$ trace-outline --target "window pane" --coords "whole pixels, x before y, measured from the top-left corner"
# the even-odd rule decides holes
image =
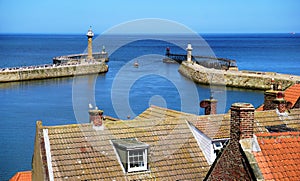
[[[131,168],[142,167],[146,166],[145,165],[144,161],[145,162],[143,154],[144,154],[145,150],[131,150],[133,151],[129,151],[129,163],[130,161],[129,166]]]

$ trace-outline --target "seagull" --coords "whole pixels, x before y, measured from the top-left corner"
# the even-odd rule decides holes
[[[91,103],[89,103],[88,107],[89,105],[89,109],[93,109],[93,107]]]

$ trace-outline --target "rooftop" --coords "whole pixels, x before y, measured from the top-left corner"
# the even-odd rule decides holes
[[[48,131],[48,135],[51,158],[51,162],[54,180],[61,179],[80,179],[95,180],[99,179],[122,180],[142,180],[163,179],[176,180],[203,179],[208,171],[209,166],[190,129],[186,121],[179,119],[160,119],[156,120],[142,121],[137,120],[119,121],[105,121],[105,129],[102,131],[95,131],[90,124],[84,124],[57,126],[42,126],[40,122],[37,123],[38,131],[41,135],[44,129]],[[127,139],[129,138],[135,138],[141,142],[149,145],[149,171],[141,172],[126,173],[123,171],[113,147],[111,140],[122,139]],[[46,171],[48,166],[45,160],[42,164]],[[41,143],[45,137],[40,136]],[[133,141],[135,145],[139,142]]]
[[[230,114],[202,115],[196,115],[164,108],[156,106],[151,106],[138,116],[134,120],[146,121],[147,120],[167,118],[169,119],[173,118],[186,120],[194,125],[198,129],[206,135],[212,139],[220,139],[229,138],[230,130]],[[255,115],[254,126],[254,132],[256,133],[265,132],[269,131],[265,128],[268,126],[284,125],[289,128],[300,130],[300,109],[292,109],[286,117],[278,115],[275,110],[263,111],[256,111],[254,117]]]
[[[32,176],[31,171],[22,171],[24,172],[19,172],[14,175],[10,180],[11,181],[30,181],[32,180]]]
[[[300,94],[300,84],[295,84],[291,86],[284,91],[285,93],[285,100],[292,103],[292,107],[294,107],[294,105],[295,105],[298,100],[299,102]]]
[[[37,122],[37,130],[36,145],[41,145],[40,148],[43,156],[42,161],[42,168],[53,175],[54,180],[61,179],[79,179],[96,180],[100,178],[104,179],[119,180],[137,180],[165,179],[176,180],[203,179],[206,175],[210,167],[207,159],[204,155],[203,148],[199,146],[198,141],[191,129],[190,124],[191,124],[212,140],[227,139],[230,137],[230,114],[207,115],[201,116],[168,109],[155,106],[151,106],[136,118],[132,120],[117,120],[105,115],[104,129],[100,131],[94,130],[92,124],[79,124],[56,126],[43,126],[41,122]],[[278,115],[275,110],[259,112],[254,112],[254,133],[265,133],[270,134],[266,128],[272,126],[276,128],[284,126],[289,130],[300,130],[300,109],[292,109],[287,116]],[[125,172],[116,152],[116,145],[127,150],[138,148],[143,149],[147,149],[149,169],[137,172]],[[47,157],[51,158],[49,163]]]
[[[300,102],[300,84],[298,83],[299,84],[295,84],[287,88],[284,92],[284,98],[286,101],[291,103],[291,108],[294,108],[297,102]],[[257,108],[256,111],[263,111],[264,104],[263,104]],[[299,108],[298,106],[297,108]]]
[[[300,171],[300,160],[299,162],[300,154],[300,132],[286,132],[282,133],[264,133],[256,134],[258,143],[262,151],[252,152],[257,162],[261,172],[265,180],[285,180],[283,179],[297,180],[299,179]]]
[[[127,138],[125,139],[120,139],[112,140],[113,143],[120,147],[127,149],[133,149],[146,148],[150,145],[141,142],[134,138]]]

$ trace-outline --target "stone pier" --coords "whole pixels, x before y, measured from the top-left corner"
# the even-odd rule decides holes
[[[276,83],[281,84],[283,90],[299,81],[300,81],[300,76],[291,75],[283,74],[272,72],[267,72],[245,71],[241,71],[221,70],[209,68],[204,67],[195,63],[190,63],[185,61],[179,66],[179,71],[181,74],[197,83],[201,84],[222,85],[232,87],[252,89],[267,90],[271,88],[271,83],[273,78]]]
[[[104,62],[95,62],[91,63],[83,63],[63,64],[57,65],[55,64],[51,64],[35,66],[22,67],[10,68],[4,68],[0,70],[0,82],[5,82],[22,81],[29,80],[42,79],[62,77],[67,77],[79,75],[95,74],[107,72],[108,70],[108,65]]]

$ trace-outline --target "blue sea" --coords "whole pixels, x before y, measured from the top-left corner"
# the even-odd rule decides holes
[[[218,113],[227,112],[233,102],[250,102],[257,108],[263,101],[263,91],[229,88],[195,84],[178,73],[179,64],[163,64],[162,60],[166,47],[170,45],[172,53],[184,53],[183,49],[167,42],[149,39],[143,39],[120,46],[116,51],[110,52],[109,72],[95,76],[85,76],[73,78],[63,78],[7,83],[0,83],[0,180],[7,180],[19,171],[30,170],[34,143],[36,121],[41,119],[44,125],[56,125],[69,124],[89,121],[85,119],[78,121],[73,108],[80,104],[82,99],[87,99],[103,110],[106,115],[123,118],[127,115],[132,118],[147,109],[151,103],[172,109],[194,113],[203,114],[203,110],[199,106],[199,102],[203,99],[209,98],[212,89],[214,95],[218,100]],[[244,70],[266,71],[300,75],[300,36],[289,34],[203,34],[202,36],[216,56],[236,60],[239,69]],[[0,35],[0,67],[12,67],[52,63],[52,57],[64,55],[81,53],[86,50],[87,42],[85,35],[38,35],[34,34],[16,35]],[[168,39],[176,39],[187,43],[192,42],[194,50],[202,48],[189,35],[168,35]],[[122,40],[126,40],[127,36],[118,35],[112,38],[107,47],[118,46]],[[79,105],[83,112],[88,109],[87,105]],[[102,46],[97,45],[92,48],[101,52]],[[133,62],[139,62],[139,68],[133,67]],[[85,90],[88,94],[76,94]],[[80,85],[75,86],[74,81]]]

